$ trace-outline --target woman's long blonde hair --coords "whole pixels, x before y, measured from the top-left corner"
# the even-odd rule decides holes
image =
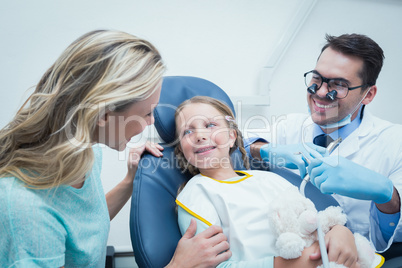
[[[235,130],[236,134],[236,139],[233,147],[228,151],[230,156],[234,151],[238,149],[241,153],[244,167],[249,170],[249,160],[246,151],[244,147],[243,138],[242,134],[234,120],[234,115],[231,109],[225,104],[217,99],[206,96],[196,96],[185,101],[178,106],[175,112],[175,120],[177,126],[177,121],[181,112],[185,106],[197,103],[201,103],[210,105],[220,112],[222,116],[230,116],[234,121],[227,121],[228,127]],[[177,158],[178,163],[180,167],[183,171],[187,171],[193,176],[200,173],[199,169],[189,163],[185,158],[180,148],[180,142],[178,142],[175,147],[175,154]],[[179,141],[179,135],[178,128],[176,128],[176,141]]]
[[[99,30],[90,32],[82,36],[72,43],[46,72],[41,79],[34,92],[19,110],[13,120],[4,128],[0,132],[0,177],[14,176],[22,181],[29,187],[42,189],[73,184],[81,181],[92,168],[94,156],[91,148],[98,120],[107,111],[123,111],[133,103],[146,99],[155,92],[165,70],[160,54],[154,46],[147,41],[121,31]]]

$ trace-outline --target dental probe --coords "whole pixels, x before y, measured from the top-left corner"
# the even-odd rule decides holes
[[[318,216],[317,218],[317,233],[322,260],[324,268],[329,268],[329,264],[328,255],[325,244],[324,234],[321,227]],[[310,177],[308,173],[306,171],[306,174],[301,183],[300,188],[299,190],[302,195],[305,196],[305,188],[306,184],[310,181]],[[339,138],[330,143],[327,148],[327,149],[330,155],[340,143],[342,140],[341,136]],[[307,163],[310,164],[311,161],[306,157],[304,155],[301,151],[297,154],[301,154]]]
[[[334,150],[335,150],[342,141],[342,139],[340,136],[339,138],[333,141],[328,145],[327,149],[330,155]],[[306,185],[310,180],[309,174],[306,171],[306,174],[301,183],[300,188],[300,192],[301,192],[304,197],[305,195],[305,187]],[[301,152],[297,152],[296,154],[301,154],[307,163],[310,164],[310,160]]]

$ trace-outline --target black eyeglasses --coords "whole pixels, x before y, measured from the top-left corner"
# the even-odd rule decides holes
[[[354,87],[349,87],[349,86],[345,79],[339,78],[332,79],[326,78],[321,75],[316,71],[312,70],[304,74],[305,80],[305,84],[309,93],[315,94],[317,90],[321,88],[322,84],[325,82],[328,86],[328,90],[327,97],[332,100],[336,98],[341,99],[345,98],[348,94],[349,90],[353,90],[359,88],[364,87],[367,85],[362,85]]]

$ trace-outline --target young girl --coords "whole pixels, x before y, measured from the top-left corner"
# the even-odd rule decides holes
[[[194,176],[185,186],[178,196],[176,201],[178,205],[178,219],[181,232],[185,232],[192,218],[197,220],[197,233],[212,225],[220,225],[228,239],[232,253],[232,257],[229,261],[222,263],[219,267],[300,267],[317,267],[320,263],[317,243],[303,251],[303,255],[297,259],[288,260],[278,257],[274,257],[276,253],[274,246],[275,240],[273,230],[270,229],[267,216],[270,206],[270,202],[291,185],[288,181],[273,173],[262,171],[235,171],[232,166],[230,158],[231,153],[239,148],[243,156],[244,166],[248,168],[248,160],[243,145],[242,136],[235,122],[233,113],[228,106],[215,99],[202,96],[198,96],[184,102],[178,107],[175,115],[176,127],[176,136],[180,141],[175,150],[181,168],[186,169]],[[332,243],[329,247],[329,259],[349,267],[356,266],[357,253],[352,233],[344,226],[335,226],[326,236],[327,243]]]

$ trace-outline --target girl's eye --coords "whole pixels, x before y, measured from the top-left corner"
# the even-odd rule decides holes
[[[207,123],[207,128],[214,127],[217,125],[214,123],[209,123],[208,125]]]
[[[189,134],[193,133],[192,132],[192,130],[186,130],[183,132],[183,136]]]

